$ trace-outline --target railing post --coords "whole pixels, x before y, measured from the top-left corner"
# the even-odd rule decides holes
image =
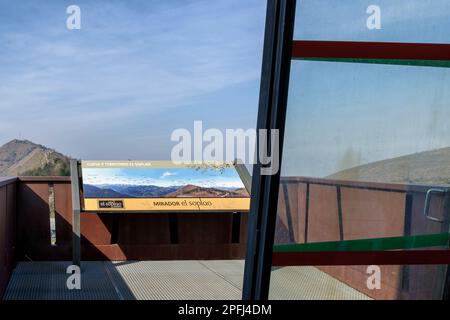
[[[72,243],[72,264],[80,267],[81,263],[81,247],[80,218],[81,208],[79,182],[79,165],[77,160],[71,160],[70,164],[71,170],[71,179],[72,201],[72,228],[73,232]]]

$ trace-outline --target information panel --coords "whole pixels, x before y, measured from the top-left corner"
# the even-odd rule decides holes
[[[250,205],[250,196],[233,164],[198,164],[176,165],[170,162],[120,161],[82,161],[81,165],[83,192],[82,198],[83,210],[96,212],[100,211],[163,212],[193,212],[197,211],[212,212],[248,212]]]

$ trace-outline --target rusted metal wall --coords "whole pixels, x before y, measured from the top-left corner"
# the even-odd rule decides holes
[[[277,221],[276,243],[299,243],[424,234],[442,232],[441,225],[427,221],[423,216],[424,195],[428,187],[302,178],[289,178],[282,181],[280,192]],[[140,260],[241,259],[245,257],[247,225],[247,214],[241,216],[239,233],[233,235],[233,216],[229,214],[82,214],[81,221],[82,245],[82,260]],[[17,184],[17,214],[16,218],[17,234],[16,257],[20,260],[71,260],[72,222],[70,180],[66,178],[20,178]],[[382,266],[383,290],[375,291],[368,290],[366,286],[366,266],[349,266],[345,267],[320,267],[332,276],[377,299],[391,299],[404,298],[408,299],[429,298],[435,294],[434,285],[443,280],[436,278],[442,268],[438,266]],[[16,186],[12,184],[0,189],[0,232],[14,224],[14,215],[4,212],[15,212],[14,201]],[[0,241],[7,243],[7,258],[1,258],[8,272],[1,272],[7,275],[13,262],[13,229],[7,229]],[[51,245],[50,226],[50,199],[54,199],[56,227],[56,245]],[[442,212],[442,202],[437,198],[431,202],[432,213]],[[8,203],[6,210],[4,203]]]
[[[133,214],[83,213],[81,216],[82,260],[164,260],[215,259],[241,259],[245,257],[246,241],[247,215],[242,213],[240,224],[239,237],[233,237],[233,214],[204,213],[198,214]],[[23,260],[71,260],[72,222],[70,180],[65,178],[20,178],[18,185],[18,259]],[[51,245],[50,226],[49,186],[53,186],[56,227],[56,245]]]
[[[0,178],[0,299],[2,298],[10,278],[11,273],[15,263],[15,217],[16,210],[15,206],[16,202],[16,179],[10,179]]]
[[[275,242],[279,244],[349,240],[438,233],[443,232],[441,224],[426,220],[423,215],[425,193],[430,187],[422,186],[342,181],[294,177],[282,179],[280,192]],[[381,266],[382,274],[382,290],[369,290],[366,285],[367,277],[367,266],[334,266],[319,268],[360,291],[376,299],[404,299],[437,298],[435,284],[442,281],[442,266]],[[438,197],[431,202],[431,211],[435,214],[442,214],[442,200]]]

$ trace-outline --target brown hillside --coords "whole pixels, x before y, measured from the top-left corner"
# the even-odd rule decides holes
[[[32,142],[24,140],[13,140],[0,147],[0,176],[11,176],[30,175],[34,176],[45,175],[55,175],[57,176],[69,174],[69,158],[53,150],[41,145],[36,144]]]
[[[450,184],[450,148],[444,148],[400,157],[367,164],[342,171],[327,177],[332,179],[379,182],[402,183],[433,184]]]

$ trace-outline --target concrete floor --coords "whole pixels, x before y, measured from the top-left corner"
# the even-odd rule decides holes
[[[174,261],[82,262],[81,290],[68,290],[66,286],[67,277],[66,269],[70,262],[22,262],[17,265],[9,284],[4,299],[9,300],[133,300],[203,300],[207,299],[236,300],[241,299],[244,261],[238,260],[228,260],[224,261]],[[289,267],[278,269],[272,272],[270,299],[368,299],[368,297],[313,267]]]

